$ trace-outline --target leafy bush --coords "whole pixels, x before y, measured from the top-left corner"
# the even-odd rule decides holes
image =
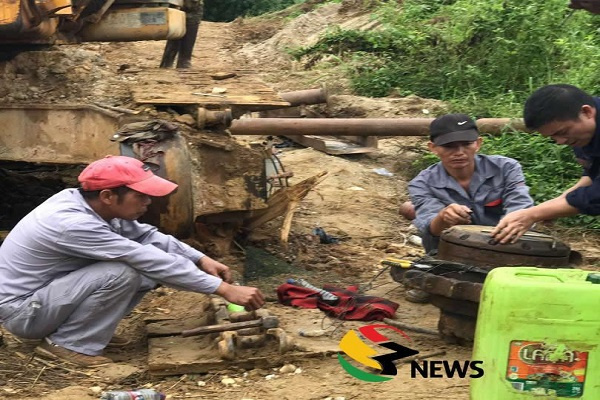
[[[485,136],[481,150],[481,154],[501,155],[513,158],[520,161],[530,193],[536,204],[555,198],[578,181],[581,176],[582,169],[575,159],[572,150],[567,146],[556,145],[551,139],[536,134],[518,133],[508,133],[497,136]],[[595,217],[581,215],[574,217],[561,219],[560,224],[568,226],[578,226],[593,229],[600,229],[600,221]],[[416,161],[413,166],[417,172],[439,161],[433,153],[426,153],[422,159]]]

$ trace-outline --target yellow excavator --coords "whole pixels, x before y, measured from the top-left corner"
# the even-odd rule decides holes
[[[7,71],[22,88],[13,87],[9,77],[0,88],[0,188],[11,195],[0,198],[0,237],[33,208],[60,189],[77,185],[76,177],[82,166],[109,154],[135,157],[147,162],[150,153],[157,174],[178,183],[179,190],[167,198],[156,199],[143,220],[178,238],[193,238],[202,242],[213,255],[226,253],[235,234],[241,230],[249,231],[286,212],[291,216],[292,206],[317,183],[321,176],[288,188],[291,172],[285,170],[271,150],[272,144],[255,143],[251,146],[239,143],[225,131],[233,115],[240,116],[247,112],[291,106],[250,72],[230,66],[230,74],[198,68],[190,70],[140,68],[137,83],[129,87],[132,102],[140,107],[134,110],[96,102],[93,97],[61,96],[51,92],[68,84],[76,85],[80,75],[72,73],[61,63],[70,61],[56,45],[89,42],[117,42],[180,39],[186,34],[186,15],[183,0],[0,0],[0,71]],[[159,110],[166,119],[176,119],[173,114],[186,114],[189,120],[175,124],[157,118]],[[40,77],[45,70],[56,67],[59,71],[52,84]],[[52,94],[41,96],[13,95],[20,90],[29,93],[31,88]],[[210,91],[217,87],[227,86],[227,94],[215,94]],[[38,44],[49,51],[37,51]],[[287,240],[288,228],[281,237]]]
[[[181,10],[184,0],[0,0],[0,44],[13,44],[24,43],[51,44],[56,42],[77,43],[81,42],[110,41],[169,40],[181,38],[185,33],[185,12]]]

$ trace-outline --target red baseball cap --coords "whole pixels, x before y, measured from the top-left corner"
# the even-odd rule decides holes
[[[178,185],[154,174],[149,167],[139,160],[130,157],[122,156],[106,156],[106,157],[91,163],[82,171],[78,179],[84,191],[91,191],[115,188],[121,186],[125,186],[136,191],[152,196],[158,197],[168,195],[176,189]]]

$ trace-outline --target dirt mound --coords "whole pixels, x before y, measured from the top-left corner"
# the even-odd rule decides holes
[[[425,117],[434,116],[444,113],[448,106],[443,102],[438,100],[421,98],[413,95],[402,98],[372,98],[359,96],[345,95],[331,95],[328,99],[327,105],[322,111],[327,117],[346,118],[358,117],[363,118],[390,118],[413,117]]]
[[[48,50],[23,52],[11,60],[0,63],[0,72],[4,78],[0,81],[0,102],[15,103],[70,103],[77,102],[81,103],[106,100],[124,102],[128,100],[128,92],[121,89],[120,79],[114,72],[98,51],[98,45],[88,45],[80,47],[68,46],[56,47]]]
[[[294,19],[265,41],[258,43],[246,43],[236,54],[245,59],[250,66],[260,66],[265,71],[283,68],[290,68],[293,63],[293,58],[288,51],[302,47],[306,47],[316,43],[322,35],[334,26],[338,26],[343,29],[356,29],[365,30],[374,29],[378,26],[378,22],[372,20],[369,14],[352,2],[326,4]],[[265,22],[258,19],[255,21],[251,20],[238,22],[236,29],[240,32],[251,30],[253,25],[265,26]]]

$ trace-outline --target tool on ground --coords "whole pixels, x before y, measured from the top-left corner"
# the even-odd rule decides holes
[[[233,331],[243,329],[257,327],[261,327],[265,329],[276,328],[279,324],[278,318],[274,316],[268,316],[252,321],[248,321],[210,325],[192,329],[183,331],[181,332],[181,336],[184,337],[229,331]]]
[[[391,257],[387,257],[379,262],[384,265],[406,269],[412,268],[423,269],[429,269],[433,267],[433,266],[426,263],[418,262],[408,260],[393,258]]]
[[[405,323],[393,319],[385,318],[384,317],[383,322],[387,324],[398,328],[415,332],[422,333],[435,336],[439,336],[439,331],[421,327]]]
[[[339,243],[340,239],[336,237],[327,234],[323,228],[317,226],[313,229],[312,233],[317,236],[319,237],[321,245],[322,244],[335,244]]]
[[[386,265],[396,267],[407,269],[411,267],[413,262],[412,261],[393,258],[386,258],[380,261],[381,265]]]
[[[102,400],[129,400],[133,399],[138,400],[163,400],[167,397],[165,394],[158,392],[152,389],[137,389],[139,390],[127,391],[109,391],[103,392],[100,398]]]
[[[323,302],[330,304],[333,304],[339,301],[339,297],[323,289],[321,289],[311,284],[303,279],[291,279],[291,278],[287,280],[287,283],[292,284],[297,286],[301,286],[318,292]]]

